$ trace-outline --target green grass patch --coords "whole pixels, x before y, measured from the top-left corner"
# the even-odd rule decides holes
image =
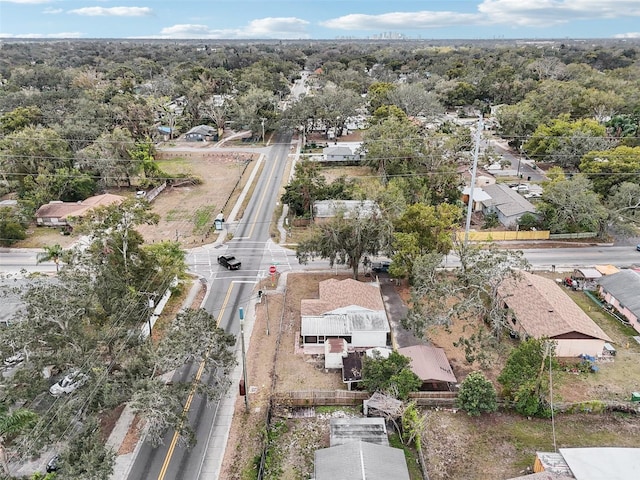
[[[417,453],[414,449],[402,443],[401,439],[397,433],[393,433],[389,435],[389,443],[391,447],[402,449],[404,453],[409,473],[410,480],[422,480],[423,476]]]
[[[356,415],[361,413],[361,409],[359,407],[337,406],[317,406],[315,409],[316,414],[320,415],[323,414],[332,414],[336,412],[344,412],[348,415]]]
[[[206,205],[198,208],[195,212],[192,219],[194,223],[194,234],[201,234],[205,233],[213,223],[214,217],[214,211],[218,211],[217,210],[215,205]]]
[[[282,458],[281,452],[276,448],[274,446],[279,438],[289,430],[285,421],[279,421],[272,424],[270,429],[267,433],[267,439],[269,446],[265,458],[264,479],[269,480],[276,480],[280,479],[283,473]]]
[[[166,214],[165,219],[168,222],[177,221],[181,219],[184,213],[184,211],[177,209],[171,209],[173,210],[169,210]]]

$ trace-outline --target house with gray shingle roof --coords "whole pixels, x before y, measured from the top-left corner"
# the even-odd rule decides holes
[[[315,451],[314,468],[314,480],[335,480],[339,479],[358,480],[410,480],[404,452],[399,449],[358,440],[351,442]]]
[[[620,272],[598,278],[599,291],[604,300],[628,320],[635,330],[640,332],[640,274],[633,270],[621,270]]]
[[[323,161],[328,162],[350,162],[359,160],[360,158],[359,154],[355,154],[349,146],[331,146],[324,148],[322,153],[323,157]]]
[[[583,353],[596,357],[602,355],[605,343],[612,340],[565,292],[554,280],[527,272],[521,271],[516,278],[505,279],[498,289],[498,294],[503,303],[511,328],[523,338],[548,338],[556,342],[556,356],[561,357],[576,357]]]
[[[506,185],[495,183],[497,184],[483,186],[482,189],[491,198],[481,201],[483,214],[487,214],[496,213],[501,224],[507,227],[513,227],[517,225],[517,221],[526,213],[537,214],[536,207],[517,192]],[[474,192],[474,199],[477,198]]]
[[[301,331],[302,343],[304,347],[314,347],[323,346],[326,341],[331,338],[341,338],[347,341],[348,346],[354,348],[366,348],[386,346],[390,328],[378,282],[361,282],[351,279],[340,280],[334,279],[329,279],[319,283],[319,299],[302,299],[301,304]]]

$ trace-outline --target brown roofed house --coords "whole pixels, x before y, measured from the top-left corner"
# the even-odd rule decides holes
[[[53,201],[41,206],[36,212],[36,221],[39,226],[53,226],[55,227],[69,225],[69,219],[72,217],[84,217],[88,212],[97,207],[118,204],[125,200],[125,197],[112,194],[103,194],[87,198],[80,202],[69,202]]]
[[[504,303],[504,307],[509,309],[508,316],[513,329],[523,337],[546,338],[556,341],[556,356],[561,357],[574,357],[584,354],[601,357],[605,342],[612,342],[609,337],[564,291],[554,280],[527,272],[520,271],[517,278],[509,278],[500,285],[498,294]]]

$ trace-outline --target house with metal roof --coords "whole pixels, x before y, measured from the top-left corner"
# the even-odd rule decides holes
[[[556,342],[556,357],[575,357],[585,354],[596,357],[602,356],[605,343],[612,342],[610,338],[566,293],[554,280],[520,270],[515,278],[507,278],[498,288],[498,294],[507,312],[507,319],[513,331],[518,333],[521,338],[548,338]]]
[[[640,273],[629,269],[625,269],[613,274],[604,276],[597,280],[599,292],[605,302],[612,306],[615,310],[627,319],[636,331],[640,332]]]
[[[371,443],[360,440],[352,442],[315,451],[314,470],[314,480],[335,480],[339,479],[358,480],[410,480],[404,453],[401,449]]]
[[[537,452],[534,467],[534,473],[549,472],[580,480],[626,480],[637,478],[640,470],[640,448],[612,447],[589,447],[585,448],[560,448],[559,453],[551,452]]]
[[[218,131],[216,128],[206,125],[199,125],[189,130],[185,135],[185,141],[218,141]]]
[[[334,418],[330,419],[330,447],[341,445],[359,440],[385,446],[389,446],[388,435],[385,420],[381,417],[348,417],[344,418]]]
[[[504,184],[495,183],[497,184],[483,186],[482,189],[490,198],[482,201],[482,211],[485,215],[493,213],[497,214],[499,222],[506,227],[513,227],[517,225],[517,221],[526,213],[536,215],[537,211],[534,205],[521,195]],[[474,202],[477,197],[474,189]]]
[[[366,348],[386,346],[390,328],[378,282],[360,282],[353,279],[338,280],[334,279],[329,279],[319,283],[319,298],[313,299],[302,299],[301,304],[301,332],[302,344],[306,351],[314,347],[322,347],[322,352],[316,353],[324,353],[324,344],[331,338],[341,338],[346,340],[349,348]]]

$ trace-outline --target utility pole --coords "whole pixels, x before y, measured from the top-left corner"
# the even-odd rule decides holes
[[[266,325],[266,331],[267,337],[270,333],[269,328],[269,318],[268,301],[268,297],[269,296],[265,295],[265,302],[267,318]]]
[[[475,139],[475,145],[474,150],[472,171],[467,213],[465,231],[464,247],[466,247],[468,243],[470,226],[473,207],[473,195],[476,178],[477,167],[481,137],[483,128],[483,120],[481,115],[478,122]]]
[[[248,385],[247,380],[246,357],[244,337],[244,310],[241,306],[239,309],[240,327],[242,358],[243,380],[244,385],[244,389],[245,409],[247,413],[249,412]]]

